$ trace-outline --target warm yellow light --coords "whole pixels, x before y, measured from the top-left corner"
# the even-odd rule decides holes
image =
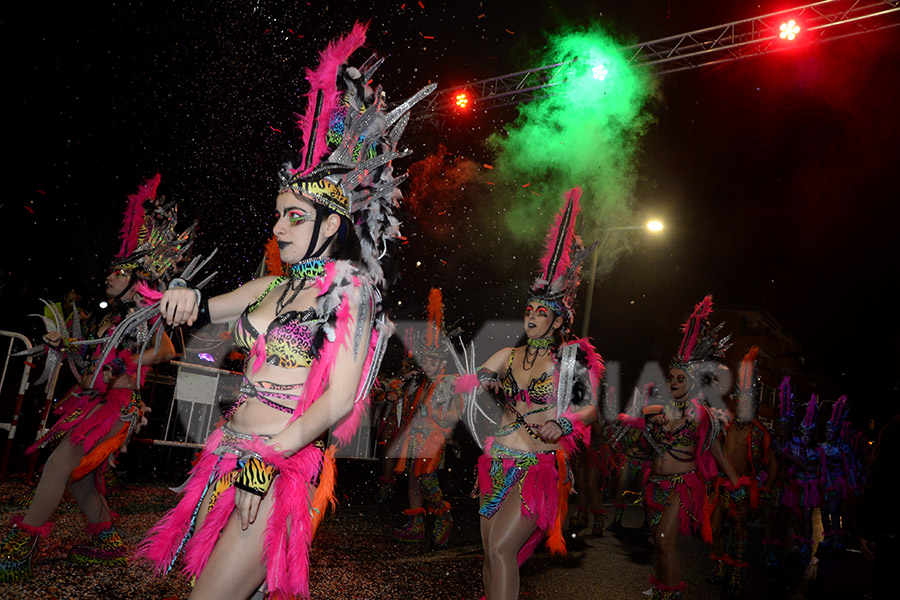
[[[657,233],[662,231],[665,228],[662,222],[658,220],[650,220],[646,225],[647,229],[651,232]]]

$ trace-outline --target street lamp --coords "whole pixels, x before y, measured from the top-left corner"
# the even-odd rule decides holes
[[[590,276],[588,286],[585,311],[581,337],[587,338],[590,319],[598,258],[603,246],[602,242],[592,256]],[[652,234],[657,234],[663,231],[664,225],[662,221],[654,219],[642,225],[621,226],[611,227],[600,229],[604,236],[597,241],[604,240],[610,231],[633,230],[645,230]]]

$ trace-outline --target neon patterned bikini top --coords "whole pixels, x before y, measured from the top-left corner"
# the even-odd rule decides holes
[[[654,440],[667,451],[669,455],[681,462],[693,462],[696,458],[696,448],[700,442],[698,426],[696,420],[689,418],[673,431],[667,431],[664,426],[654,422],[648,422],[649,431]],[[694,448],[693,452],[684,448]]]
[[[555,384],[552,374],[545,373],[539,378],[532,379],[524,391],[520,388],[512,372],[512,366],[515,354],[515,347],[511,352],[506,372],[501,382],[501,389],[506,400],[514,406],[520,399],[529,404],[548,405],[555,401]]]
[[[309,367],[315,357],[313,350],[313,339],[316,327],[320,321],[316,319],[314,306],[304,311],[287,311],[270,322],[266,330],[264,338],[267,364],[284,368]],[[279,277],[270,283],[262,295],[245,309],[238,320],[233,333],[234,342],[247,353],[251,352],[260,334],[250,320],[249,316],[271,291],[288,279],[284,277]]]

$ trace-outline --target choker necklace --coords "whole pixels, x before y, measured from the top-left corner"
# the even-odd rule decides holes
[[[553,337],[545,337],[536,339],[528,338],[526,341],[526,350],[523,359],[523,370],[528,371],[533,367],[538,356],[545,355],[552,345],[553,341]]]
[[[326,273],[326,266],[334,260],[327,257],[305,259],[297,263],[285,265],[285,270],[288,276],[286,285],[276,304],[276,316],[278,316],[296,299],[300,292],[307,288],[310,283],[316,279],[323,277]]]
[[[529,348],[542,349],[550,348],[553,342],[553,337],[543,337],[535,339],[529,338],[526,340],[526,344]]]

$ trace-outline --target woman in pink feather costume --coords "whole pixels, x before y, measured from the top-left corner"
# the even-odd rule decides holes
[[[384,112],[383,96],[366,85],[379,62],[369,59],[358,69],[344,63],[365,41],[366,26],[357,24],[347,36],[332,43],[320,56],[319,68],[308,71],[307,112],[298,120],[304,149],[298,167],[286,164],[278,175],[279,190],[275,204],[277,219],[273,229],[285,275],[261,277],[223,295],[206,299],[196,290],[185,288],[167,290],[159,306],[166,321],[176,325],[236,321],[233,338],[248,352],[241,395],[226,414],[227,423],[210,436],[179,501],[142,543],[137,553],[160,573],[169,572],[183,555],[182,572],[195,580],[190,599],[247,598],[258,590],[274,599],[308,597],[309,548],[317,525],[334,497],[334,446],[326,450],[321,438],[331,429],[338,442],[347,442],[357,429],[392,326],[382,311],[380,289],[387,285],[380,262],[400,233],[393,212],[401,197],[390,167],[400,135],[394,124],[405,123],[406,111],[427,93],[427,88],[390,113]]]
[[[12,519],[14,527],[0,543],[0,582],[13,582],[31,577],[31,561],[41,537],[48,535],[52,526],[49,520],[68,489],[88,519],[87,532],[90,542],[73,546],[68,555],[69,562],[92,565],[126,565],[128,550],[112,523],[112,516],[103,493],[103,474],[126,444],[132,432],[143,423],[145,410],[140,397],[139,384],[149,365],[161,363],[174,357],[174,348],[166,335],[147,348],[133,335],[106,353],[106,345],[79,345],[85,341],[64,336],[60,331],[50,331],[43,339],[50,352],[65,352],[74,367],[81,364],[80,383],[69,391],[55,409],[59,420],[26,451],[31,453],[48,444],[57,444],[46,463],[26,514]],[[137,289],[163,280],[176,262],[190,235],[174,235],[174,214],[163,208],[157,211],[156,189],[160,178],[157,174],[130,197],[122,235],[122,246],[106,279],[106,292],[110,306],[109,311],[92,329],[88,338],[96,339],[111,336],[127,314],[136,307]],[[160,252],[174,252],[172,260],[164,265],[153,262]]]

